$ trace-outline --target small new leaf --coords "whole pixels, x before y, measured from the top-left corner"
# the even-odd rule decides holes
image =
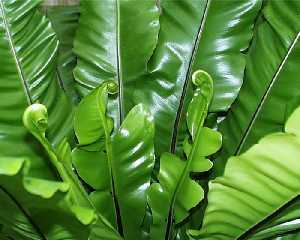
[[[187,115],[187,121],[188,129],[190,134],[185,139],[183,148],[187,158],[185,161],[172,154],[166,153],[162,155],[160,162],[160,169],[158,177],[159,183],[154,183],[150,188],[148,195],[148,201],[153,214],[153,222],[151,228],[151,235],[152,239],[162,239],[166,236],[168,239],[171,234],[173,222],[179,223],[185,219],[189,214],[189,210],[197,205],[204,198],[204,191],[198,183],[191,179],[190,172],[203,172],[209,170],[212,166],[212,164],[206,157],[218,151],[221,146],[222,139],[221,134],[208,128],[203,127],[204,121],[207,115],[209,105],[213,95],[213,82],[209,74],[201,70],[194,72],[192,80],[196,87],[193,97],[189,105]],[[159,199],[164,199],[164,202],[159,202]],[[168,233],[166,229],[171,229]]]

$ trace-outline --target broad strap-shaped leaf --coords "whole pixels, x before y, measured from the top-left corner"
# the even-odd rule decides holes
[[[111,119],[106,115],[106,111],[108,84],[104,84],[94,90],[82,100],[78,107],[75,117],[75,131],[80,145],[73,152],[74,163],[77,170],[82,179],[95,189],[90,196],[93,201],[95,206],[118,228],[120,232],[123,230],[124,238],[129,240],[134,239],[144,239],[143,233],[141,228],[146,212],[147,203],[146,194],[147,190],[150,185],[151,174],[154,163],[154,126],[153,119],[143,105],[137,105],[130,111],[119,129],[111,137],[112,125]]]
[[[80,216],[84,215],[83,222],[91,221],[91,211],[95,219],[95,224],[93,224],[92,231],[88,239],[96,239],[119,240],[122,238],[113,227],[94,206],[88,195],[77,176],[73,171],[71,155],[71,149],[65,138],[55,150],[46,137],[47,121],[48,121],[47,114],[47,110],[45,106],[40,104],[33,104],[26,109],[23,116],[23,122],[26,127],[39,141],[43,146],[49,157],[52,167],[63,181],[69,185],[69,197],[72,204],[72,210],[75,211],[76,215]]]
[[[79,17],[79,5],[67,5],[63,6],[62,5],[58,6],[43,6],[46,15],[51,22],[53,28],[57,35],[59,41],[58,56],[57,68],[59,77],[62,83],[67,95],[76,103],[78,100],[77,92],[75,90],[75,83],[73,74],[73,70],[76,65],[76,57],[73,51],[73,43],[78,25]]]
[[[74,73],[79,93],[83,96],[107,80],[112,80],[119,84],[119,96],[112,102],[114,114],[116,126],[124,117],[126,112],[133,106],[131,100],[133,92],[137,83],[142,81],[141,77],[146,71],[147,63],[155,47],[158,35],[159,24],[158,20],[159,16],[159,12],[155,0],[139,1],[141,0],[108,0],[94,1],[84,0],[80,2],[80,15],[79,27],[74,45],[74,50],[78,59],[77,66]]]
[[[212,0],[190,0],[180,1],[160,0],[160,6],[161,10],[159,40],[154,53],[148,64],[148,73],[144,80],[137,83],[133,92],[134,100],[136,104],[141,102],[149,106],[151,113],[154,115],[157,129],[156,144],[156,152],[161,153],[171,150],[175,153],[177,140],[181,144],[186,133],[178,130],[185,126],[185,116],[188,104],[193,96],[191,80],[192,72],[198,69],[202,69],[210,73],[215,81],[213,102],[209,110],[214,112],[227,110],[237,95],[241,86],[245,67],[245,56],[241,51],[247,49],[252,36],[253,23],[261,5],[261,0],[224,1]]]
[[[299,161],[300,151],[300,136],[299,134],[300,108],[297,108],[285,125],[285,133],[275,133],[262,138],[259,142],[244,153],[239,156],[230,158],[226,166],[224,176],[218,178],[210,183],[210,188],[208,196],[208,206],[205,213],[203,227],[201,231],[191,231],[192,235],[197,236],[195,239],[248,239],[255,233],[258,228],[270,222],[294,201],[299,196],[300,188],[298,183],[300,178],[300,165]]]
[[[140,104],[133,108],[128,114],[117,133],[112,139],[112,154],[113,158],[112,169],[118,202],[120,207],[120,213],[122,217],[122,221],[125,237],[127,234],[127,239],[137,239],[141,234],[139,233],[142,221],[146,213],[146,207],[147,203],[146,194],[150,184],[151,175],[154,164],[154,123],[152,117],[142,104]],[[132,216],[132,210],[136,216]]]
[[[258,228],[256,232],[252,238],[255,239],[267,239],[285,233],[293,231],[300,229],[300,225],[299,221],[300,217],[300,204],[299,197],[293,200],[295,201],[290,202],[289,206],[286,207],[279,211],[273,219],[272,217],[272,221]],[[289,127],[290,131],[297,133],[299,136],[299,127],[298,129],[299,122],[298,122],[300,111],[296,111],[289,119]]]
[[[48,137],[55,146],[72,130],[72,112],[71,107],[63,91],[60,87],[55,68],[58,43],[55,34],[48,20],[36,9],[40,1],[23,0],[25,1],[0,0],[0,47],[1,51],[0,64],[0,89],[1,93],[0,114],[0,156],[13,156],[18,157],[27,156],[31,162],[31,172],[32,176],[39,176],[45,178],[51,178],[51,171],[46,167],[45,163],[42,159],[42,153],[35,141],[30,136],[22,124],[22,115],[27,106],[32,103],[39,102],[45,104],[49,110],[49,128]]]
[[[151,185],[148,196],[148,201],[152,211],[153,223],[151,229],[151,239],[163,239],[166,235],[166,239],[172,239],[172,222],[174,217],[174,223],[179,223],[189,215],[189,210],[197,205],[204,198],[204,192],[200,185],[189,177],[191,172],[203,172],[208,170],[212,167],[212,163],[205,157],[215,153],[221,146],[221,135],[213,130],[203,127],[204,120],[205,120],[213,93],[213,85],[211,77],[205,71],[198,71],[193,74],[193,81],[197,88],[188,109],[187,122],[191,137],[191,142],[187,139],[185,145],[185,152],[187,156],[187,160],[182,160],[173,154],[165,153],[161,156],[160,163],[160,168],[158,178],[159,182]]]
[[[218,159],[217,164],[218,171],[217,175],[221,174],[228,157],[243,152],[265,135],[272,132],[281,131],[286,120],[286,112],[287,104],[295,97],[299,97],[299,92],[300,82],[298,76],[300,72],[296,66],[299,62],[300,46],[300,20],[299,16],[300,12],[300,2],[296,0],[286,1],[279,0],[277,1],[270,1],[265,4],[260,21],[257,24],[254,38],[248,54],[245,80],[239,96],[225,120],[221,125],[221,130],[225,138],[222,158]]]
[[[23,158],[0,157],[0,162],[0,223],[3,224],[2,232],[6,235],[16,240],[32,239],[39,240],[52,239],[50,240],[77,239],[87,239],[89,235],[89,228],[83,224],[90,224],[93,218],[92,212],[84,212],[79,213],[77,208],[78,220],[75,215],[68,198],[69,185],[66,183],[29,177],[27,174],[30,167],[30,160]]]

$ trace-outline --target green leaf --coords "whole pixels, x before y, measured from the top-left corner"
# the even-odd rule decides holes
[[[189,210],[197,205],[203,199],[204,195],[203,189],[198,183],[191,179],[190,172],[203,172],[208,170],[212,167],[212,163],[205,157],[215,153],[221,146],[221,135],[213,130],[203,127],[203,124],[208,112],[209,105],[213,95],[213,83],[211,78],[205,71],[196,71],[193,75],[193,82],[197,87],[192,100],[188,108],[187,119],[187,123],[191,136],[192,142],[191,144],[187,138],[185,150],[188,159],[185,161],[170,153],[165,153],[161,156],[160,163],[160,168],[158,177],[159,183],[152,184],[149,190],[148,197],[149,204],[152,211],[153,223],[151,230],[151,235],[152,239],[163,239],[166,235],[166,239],[172,239],[172,225],[173,217],[175,223],[179,223],[185,219],[189,214]]]
[[[70,201],[72,204],[72,211],[74,211],[76,215],[82,217],[80,220],[84,223],[91,221],[92,218],[91,211],[95,212],[95,225],[92,230],[92,234],[89,238],[94,239],[101,239],[120,240],[121,238],[117,232],[95,207],[89,198],[87,193],[81,184],[81,183],[73,171],[71,157],[71,150],[66,140],[62,141],[56,151],[52,146],[45,136],[47,127],[47,110],[45,106],[40,104],[33,104],[26,109],[23,116],[23,122],[26,127],[40,142],[49,156],[52,166],[57,172],[62,180],[70,186]],[[97,231],[99,231],[96,238],[93,234]]]
[[[299,63],[300,44],[299,37],[300,21],[299,17],[300,9],[300,2],[296,0],[287,1],[280,0],[266,2],[260,21],[258,21],[254,38],[247,57],[246,76],[239,97],[220,127],[225,139],[222,157],[216,162],[217,171],[216,175],[222,174],[227,158],[232,155],[236,155],[243,152],[265,135],[274,132],[282,130],[287,117],[286,110],[290,101],[299,96],[300,82],[296,80],[300,70],[295,66]]]
[[[300,11],[300,6],[298,1],[269,1],[266,5],[263,11],[264,18],[257,23],[256,30],[256,34],[249,52],[245,82],[239,98],[232,108],[225,120],[221,125],[221,130],[225,138],[223,150],[220,157],[216,162],[216,175],[222,174],[226,160],[229,155],[241,153],[258,141],[258,139],[266,134],[282,130],[284,123],[291,112],[290,107],[294,101],[299,104],[298,82],[295,77],[299,72],[294,66],[299,62],[299,32],[300,22],[297,16]],[[300,216],[296,207],[292,206],[285,210],[270,223],[262,227],[255,236],[258,239],[263,239],[280,233],[284,231],[298,229],[300,224],[294,224]],[[286,22],[287,16],[289,20]]]
[[[275,133],[262,138],[259,142],[244,153],[239,156],[230,158],[226,166],[224,176],[218,178],[210,183],[210,188],[208,196],[208,206],[205,213],[203,226],[201,231],[190,231],[195,239],[243,239],[251,237],[256,233],[258,228],[271,222],[276,216],[289,207],[296,200],[300,193],[299,180],[299,174],[300,166],[299,162],[300,150],[300,142],[299,129],[294,127],[295,118],[300,122],[299,116],[300,108],[298,108],[285,125],[285,133]],[[267,239],[265,238],[255,238],[255,234],[253,239]]]
[[[136,87],[136,83],[141,81],[141,77],[146,71],[147,62],[151,56],[156,44],[159,26],[158,18],[159,12],[155,0],[142,1],[138,0],[125,1],[113,0],[92,1],[86,0],[80,2],[80,17],[79,26],[74,45],[74,50],[78,59],[77,65],[74,71],[74,75],[77,83],[76,87],[81,95],[84,96],[93,89],[109,79],[119,84],[119,95],[108,109],[114,112],[114,116],[116,125],[122,121],[126,112],[128,112],[132,106],[131,99],[132,93]]]
[[[38,102],[45,104],[49,109],[49,127],[48,136],[52,144],[56,145],[66,136],[72,131],[72,111],[71,106],[59,84],[56,74],[55,68],[58,43],[54,32],[48,20],[38,12],[37,7],[40,1],[23,0],[25,1],[0,0],[0,47],[1,51],[0,66],[0,89],[1,93],[0,114],[0,132],[1,138],[0,142],[1,156],[8,156],[21,157],[26,156],[30,158],[31,164],[30,174],[33,176],[53,179],[53,175],[43,159],[43,154],[38,144],[28,133],[22,124],[22,115],[27,106],[33,103]]]
[[[118,226],[119,230],[123,229],[124,239],[144,239],[143,233],[141,227],[146,211],[146,192],[150,184],[151,173],[154,163],[154,149],[153,145],[154,129],[153,119],[143,105],[137,105],[130,111],[119,129],[111,137],[112,126],[110,118],[106,114],[107,92],[107,85],[104,84],[94,90],[81,101],[76,112],[75,117],[76,126],[75,130],[80,144],[83,144],[83,140],[89,139],[85,144],[94,142],[92,146],[78,146],[73,152],[74,164],[78,172],[82,179],[95,189],[90,196],[95,205],[106,218],[110,220],[113,225]]]
[[[254,240],[263,239],[270,239],[273,237],[282,235],[300,229],[299,218],[299,199],[294,199],[296,200],[290,203],[288,208],[287,206],[276,214],[276,217],[272,218],[272,221],[268,222],[261,227],[257,228],[256,232],[251,239],[256,239]]]
[[[298,240],[300,236],[300,233],[293,233],[289,234],[277,237],[272,240]]]
[[[105,82],[105,84],[101,85],[97,90],[93,91],[81,101],[76,111],[74,123],[74,128],[76,136],[80,145],[88,145],[93,143],[102,138],[103,140],[105,137],[105,131],[108,131],[108,134],[110,134],[112,130],[113,125],[109,117],[106,116],[106,110],[108,99],[108,86]],[[112,81],[110,84],[114,84]]]
[[[176,151],[177,139],[180,146],[186,133],[180,129],[185,127],[185,116],[188,104],[193,96],[193,88],[190,80],[193,72],[198,69],[202,69],[210,73],[215,80],[214,89],[214,96],[210,111],[214,112],[227,110],[236,97],[241,86],[245,67],[245,55],[240,52],[246,50],[252,37],[253,24],[261,5],[261,0],[224,1],[212,0],[205,1],[201,0],[190,0],[180,1],[160,0],[160,6],[161,10],[159,40],[153,55],[148,64],[148,73],[143,80],[139,81],[132,92],[133,98],[133,103],[144,103],[149,107],[155,118],[156,126],[156,151],[160,154],[171,149],[172,153]]]
[[[76,65],[76,57],[73,51],[73,42],[78,25],[79,17],[79,5],[66,5],[64,6],[48,6],[44,7],[46,16],[48,17],[51,22],[53,28],[56,33],[58,40],[59,38],[58,59],[57,68],[59,77],[63,83],[63,87],[66,91],[66,94],[76,103],[78,100],[77,92],[75,90],[75,83],[73,75],[73,70]]]
[[[2,231],[8,236],[12,237],[16,240],[32,239],[39,240],[49,239],[53,240],[74,239],[87,239],[89,234],[89,228],[83,225],[79,220],[86,216],[87,213],[82,213],[78,215],[78,220],[75,216],[68,198],[69,185],[66,183],[35,178],[28,176],[28,171],[30,167],[30,160],[23,158],[0,157],[0,203],[1,207],[0,216],[0,223],[4,225]],[[86,220],[84,224],[91,224],[92,218]]]
[[[174,205],[174,217],[177,224],[188,216],[188,212],[191,208],[196,206],[204,197],[204,193],[200,185],[188,177],[183,178],[183,173],[187,164],[179,158],[174,155],[165,152],[161,157],[160,162],[159,183],[152,184],[149,193],[149,204],[152,210],[153,218],[153,225],[151,231],[151,235],[152,239],[163,239],[166,233],[170,208]],[[183,187],[179,186],[182,181]]]
[[[257,230],[257,233],[252,237],[255,239],[264,239],[279,235],[280,234],[300,229],[300,225],[299,220],[300,216],[299,205],[300,205],[299,198],[297,198],[287,207],[280,211],[272,221],[273,222],[269,222]],[[297,128],[300,111],[294,111],[293,115],[289,118],[287,123],[289,127],[289,131],[293,132],[299,136],[299,129]]]
[[[154,145],[153,141],[154,135],[154,124],[153,119],[143,105],[140,104],[133,108],[128,114],[117,133],[112,139],[112,156],[114,160],[112,162],[112,172],[114,176],[114,182],[116,189],[116,194],[120,208],[125,239],[139,239],[140,233],[136,233],[140,227],[146,212],[146,193],[150,185],[150,180],[155,158],[154,155]],[[131,214],[133,210],[135,214]]]

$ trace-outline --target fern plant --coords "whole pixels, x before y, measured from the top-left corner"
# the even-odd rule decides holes
[[[159,0],[103,0],[99,1],[81,0],[73,6],[41,6],[42,0],[0,0],[0,240],[15,240],[114,240],[263,239],[299,239],[299,138],[300,132],[298,124],[300,119],[298,69],[299,56],[300,2],[296,0]]]

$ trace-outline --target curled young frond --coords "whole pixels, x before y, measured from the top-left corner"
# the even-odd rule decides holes
[[[202,70],[198,70],[194,72],[192,76],[192,80],[193,84],[198,88],[196,89],[200,88],[201,90],[200,92],[202,96],[206,99],[208,103],[210,103],[213,95],[213,81],[210,75],[206,72]]]
[[[30,105],[25,111],[23,115],[23,122],[25,126],[33,135],[38,136],[42,135],[44,136],[48,126],[48,116],[47,109],[44,105],[37,103]]]

